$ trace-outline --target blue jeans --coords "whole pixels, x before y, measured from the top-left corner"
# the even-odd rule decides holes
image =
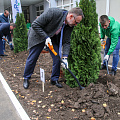
[[[39,44],[35,46],[34,46],[30,49],[28,58],[27,59],[25,68],[24,73],[24,79],[30,79],[32,74],[33,74],[36,63],[39,56],[43,48],[44,48],[45,42]],[[56,56],[49,50],[50,53],[52,57],[53,61],[52,71],[51,78],[52,81],[57,81],[59,79],[60,71],[60,60],[56,57],[58,56]],[[55,35],[54,37],[51,38],[54,50],[58,53],[59,53],[59,46],[56,39],[57,39]]]
[[[120,36],[118,39],[118,42],[113,52],[113,56],[112,69],[116,71],[117,70],[117,66],[119,61],[119,56],[120,42]],[[107,38],[105,48],[105,52],[104,56],[107,54],[111,44],[111,39],[109,38]],[[106,65],[104,60],[103,59],[103,64]]]

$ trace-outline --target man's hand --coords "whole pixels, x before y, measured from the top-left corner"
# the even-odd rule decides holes
[[[62,60],[64,63],[61,63],[61,65],[64,69],[66,69],[66,67],[68,68],[68,61],[67,61],[67,58],[64,58]],[[64,63],[66,63],[64,64]],[[65,65],[66,64],[66,66]]]
[[[52,43],[50,38],[49,36],[46,40],[45,44],[49,47],[48,44],[52,45]]]
[[[107,60],[108,62],[109,56],[110,55],[105,55],[104,60]]]
[[[105,44],[105,40],[103,39],[101,39],[101,44],[104,45]]]
[[[6,39],[4,35],[2,38],[2,39]]]

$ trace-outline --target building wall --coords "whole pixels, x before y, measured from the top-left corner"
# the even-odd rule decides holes
[[[98,23],[99,21],[99,17],[104,14],[108,14],[110,16],[114,17],[116,21],[117,20],[119,23],[120,21],[120,13],[119,15],[120,7],[120,0],[95,0],[96,2],[96,11],[98,14]],[[79,3],[80,1],[81,0],[65,0],[65,2],[67,5],[65,6],[70,5],[68,4],[69,2],[70,1],[74,4],[71,5],[71,7],[67,7],[63,6],[64,7],[58,6],[57,5],[57,1],[60,2],[63,0],[49,0],[50,2],[50,6],[49,3],[47,0],[43,0],[43,2],[42,2],[44,5],[44,11],[48,9],[50,7],[57,7],[64,8],[68,10],[72,7],[75,7],[76,5],[76,1]],[[33,21],[36,17],[37,16],[36,11],[36,5],[31,5],[29,6],[30,14],[30,22],[34,22]],[[4,0],[0,0],[0,13],[3,13],[5,8],[4,7]],[[107,6],[108,5],[109,10],[107,13]],[[40,2],[39,4],[41,4]]]
[[[46,11],[50,6],[49,2],[48,2],[45,0],[44,1],[44,11]]]
[[[120,13],[119,15],[120,7],[120,0],[96,0],[96,11],[98,14],[98,22],[99,24],[99,17],[102,15],[106,15],[114,17],[116,21],[120,22]],[[100,32],[100,28],[98,24],[99,32]]]
[[[120,21],[120,13],[119,15],[120,7],[120,0],[96,0],[96,11],[98,14],[98,19],[99,21],[99,17],[102,15],[106,15],[114,17],[116,21],[117,20],[119,23]],[[108,6],[108,10],[107,8]]]
[[[57,6],[57,2],[54,0],[52,0],[50,4],[50,7],[56,7]]]
[[[116,21],[120,22],[120,12],[119,14],[120,8],[120,0],[110,0],[110,8],[109,15],[115,18]]]
[[[120,13],[119,15],[120,7],[120,0],[95,0],[96,2],[96,11],[98,14],[98,23],[99,21],[99,17],[104,14],[108,14],[110,16],[114,17],[116,21],[117,20],[119,23],[120,21]],[[44,2],[44,11],[48,9],[50,7],[48,6],[53,7],[57,7],[57,2],[58,0],[50,0],[50,6],[48,1],[47,3],[47,0],[43,0]],[[34,5],[31,5],[30,8],[30,20],[32,23],[33,19],[37,18],[36,17],[36,12],[35,8],[36,9]],[[77,6],[76,5],[76,1],[77,1],[79,4],[80,0],[71,0],[73,1],[73,7]],[[109,8],[108,10],[107,8],[107,4]],[[106,11],[109,10],[108,12]],[[59,0],[60,1],[62,0]]]
[[[4,11],[4,1],[2,0],[0,0],[0,13],[3,13]]]
[[[36,7],[34,5],[30,5],[29,7],[30,13],[30,21],[31,23],[35,20],[36,16]]]
[[[107,0],[96,0],[96,11],[98,15],[98,19],[101,15],[106,14],[106,6]]]

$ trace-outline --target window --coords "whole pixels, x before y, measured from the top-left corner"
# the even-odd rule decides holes
[[[36,7],[36,10],[37,16],[41,16],[39,15],[42,14],[44,11],[44,6],[42,5],[40,5]]]
[[[27,24],[27,20],[29,20],[30,23],[30,19],[29,8],[28,6],[23,6],[22,9],[23,14],[24,12],[24,17]]]
[[[73,8],[73,0],[58,0],[57,3],[57,7],[60,8],[64,9],[69,10],[72,8]]]

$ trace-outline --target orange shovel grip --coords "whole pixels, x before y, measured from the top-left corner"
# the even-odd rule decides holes
[[[7,41],[4,37],[3,39],[7,42]]]
[[[102,48],[105,49],[106,41],[102,41],[105,43],[103,44],[100,45],[104,47]]]
[[[51,45],[48,43],[49,48],[53,53],[56,57],[57,53],[57,51],[56,53],[53,47],[53,45]]]

